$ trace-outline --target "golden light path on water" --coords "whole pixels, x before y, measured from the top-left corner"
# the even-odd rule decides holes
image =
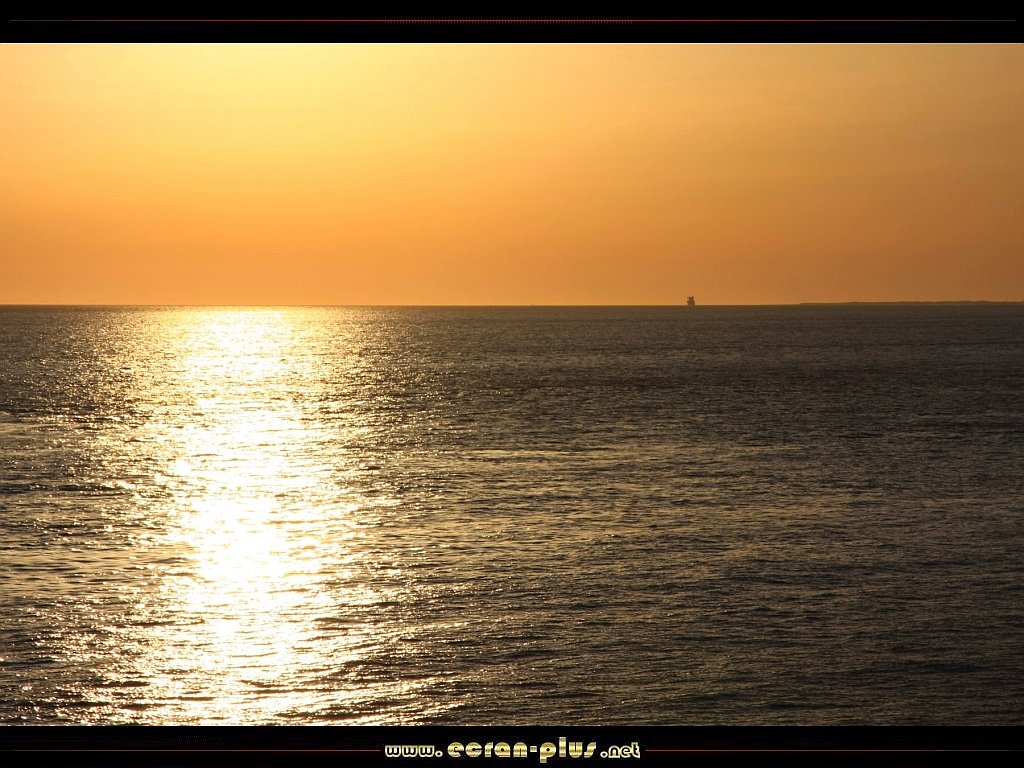
[[[166,417],[154,419],[149,440],[162,445],[165,531],[150,550],[165,555],[145,566],[160,573],[157,604],[166,618],[139,622],[145,632],[136,675],[149,682],[139,706],[147,708],[146,722],[259,723],[332,711],[346,722],[377,722],[366,701],[398,702],[416,686],[396,675],[347,683],[343,671],[357,666],[397,629],[374,619],[374,606],[386,599],[400,599],[398,586],[375,588],[368,583],[367,539],[374,537],[375,511],[394,503],[386,497],[367,498],[344,482],[351,470],[342,463],[351,426],[326,424],[311,405],[322,398],[325,372],[317,368],[308,347],[315,343],[300,311],[257,309],[198,309],[168,313],[162,335],[172,344],[164,352],[182,378],[153,383],[168,388]]]

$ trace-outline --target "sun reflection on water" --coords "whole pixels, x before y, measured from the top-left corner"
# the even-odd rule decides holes
[[[401,696],[406,686],[380,679],[373,686],[347,684],[337,671],[357,665],[385,629],[373,622],[372,609],[382,598],[365,577],[370,565],[361,545],[373,533],[371,507],[387,502],[376,494],[372,504],[344,482],[346,469],[323,458],[344,456],[335,444],[346,436],[314,416],[308,405],[321,381],[303,347],[309,341],[288,311],[220,309],[185,311],[172,335],[184,375],[175,384],[178,401],[168,413],[192,413],[189,418],[168,419],[153,427],[167,454],[163,482],[168,493],[164,551],[171,554],[160,563],[160,601],[171,620],[150,622],[139,674],[149,681],[143,706],[160,711],[157,722],[266,722],[283,717],[301,718],[316,710],[354,710],[349,722],[374,722],[374,716],[359,709],[361,699]]]

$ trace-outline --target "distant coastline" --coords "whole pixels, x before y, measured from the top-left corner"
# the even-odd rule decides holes
[[[893,306],[916,305],[966,305],[989,304],[1023,304],[1024,300],[951,300],[929,301],[908,301],[857,301],[835,302],[801,302],[795,306],[837,306],[860,305],[880,305]]]

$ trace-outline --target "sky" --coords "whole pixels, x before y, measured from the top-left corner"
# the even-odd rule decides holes
[[[1024,300],[1024,47],[1019,45],[709,44],[518,45],[364,44],[299,45],[57,44],[0,46],[0,304],[677,304],[694,294],[700,304],[774,304],[843,301]]]

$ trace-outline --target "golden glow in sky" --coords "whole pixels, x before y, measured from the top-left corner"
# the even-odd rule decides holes
[[[1009,45],[8,45],[0,46],[0,303],[427,304],[676,304],[695,293],[700,303],[782,303],[808,301],[1024,300],[1024,47]]]

